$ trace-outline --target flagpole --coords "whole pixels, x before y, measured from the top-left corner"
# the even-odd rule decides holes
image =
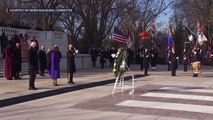
[[[9,5],[8,0],[6,0],[6,6],[5,11],[7,15],[8,12],[8,7]]]
[[[196,34],[190,29],[189,28],[186,24],[185,25],[190,32],[192,33],[198,38],[197,34]]]

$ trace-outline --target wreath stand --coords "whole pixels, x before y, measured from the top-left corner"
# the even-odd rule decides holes
[[[124,89],[124,87],[130,87],[131,88],[131,92],[130,90],[129,94],[134,94],[134,86],[135,88],[134,82],[134,78],[133,74],[131,74],[132,80],[132,85],[131,86],[125,85],[124,84],[124,74],[122,75],[120,75],[120,72],[119,74],[116,78],[114,85],[114,87],[112,93],[113,95],[115,91],[115,89],[122,89],[122,93]],[[127,65],[126,63],[126,66],[129,72],[130,72],[130,69]]]

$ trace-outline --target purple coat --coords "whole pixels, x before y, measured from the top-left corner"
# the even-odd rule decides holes
[[[52,52],[51,55],[51,77],[52,79],[56,79],[60,78],[60,65],[61,53],[59,52]]]

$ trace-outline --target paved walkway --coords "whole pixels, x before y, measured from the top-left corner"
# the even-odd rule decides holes
[[[193,78],[191,70],[186,73],[178,69],[176,77],[171,77],[170,72],[166,71],[166,66],[160,65],[157,71],[149,71],[150,76],[144,77],[142,72],[139,70],[139,66],[135,65],[131,66],[132,71],[131,73],[137,76],[135,82],[135,94],[131,95],[128,94],[129,90],[127,87],[123,93],[122,93],[120,89],[116,89],[115,94],[112,96],[113,81],[114,77],[113,77],[111,69],[95,69],[79,70],[75,75],[75,80],[76,84],[71,86],[67,85],[65,74],[62,74],[62,78],[59,79],[60,86],[55,87],[51,85],[51,80],[47,77],[38,77],[36,80],[36,87],[40,88],[34,91],[28,91],[28,76],[23,76],[24,80],[14,80],[10,81],[0,78],[0,100],[2,101],[6,99],[15,98],[22,96],[32,95],[29,97],[34,97],[40,93],[44,93],[51,94],[48,96],[44,96],[39,99],[33,99],[25,102],[21,102],[18,104],[11,105],[0,108],[0,116],[1,120],[50,120],[67,120],[71,119],[78,120],[213,120],[213,78],[213,67],[203,66],[203,73],[197,78]],[[58,94],[49,93],[49,91],[57,92],[58,91],[65,91]],[[100,84],[101,81],[111,81],[103,84]],[[87,85],[80,89],[77,86]],[[96,87],[92,86],[92,82],[96,84]],[[129,71],[126,76],[130,75]],[[129,84],[129,81],[124,82]],[[181,65],[179,69],[183,67]]]

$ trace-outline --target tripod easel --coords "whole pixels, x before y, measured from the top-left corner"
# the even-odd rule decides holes
[[[117,86],[118,87],[122,89],[122,93],[123,91],[125,86],[124,85],[124,74],[122,75],[120,75],[120,72],[119,74],[116,78],[114,85],[114,87],[112,93],[113,95]],[[131,73],[132,81],[132,85],[130,86],[126,86],[131,88],[131,92],[130,90],[129,94],[134,94],[134,86],[135,88],[134,81],[134,77]],[[131,71],[129,67],[128,67],[126,63],[126,67],[130,73],[130,71]],[[119,85],[117,85],[118,83],[119,81]]]

